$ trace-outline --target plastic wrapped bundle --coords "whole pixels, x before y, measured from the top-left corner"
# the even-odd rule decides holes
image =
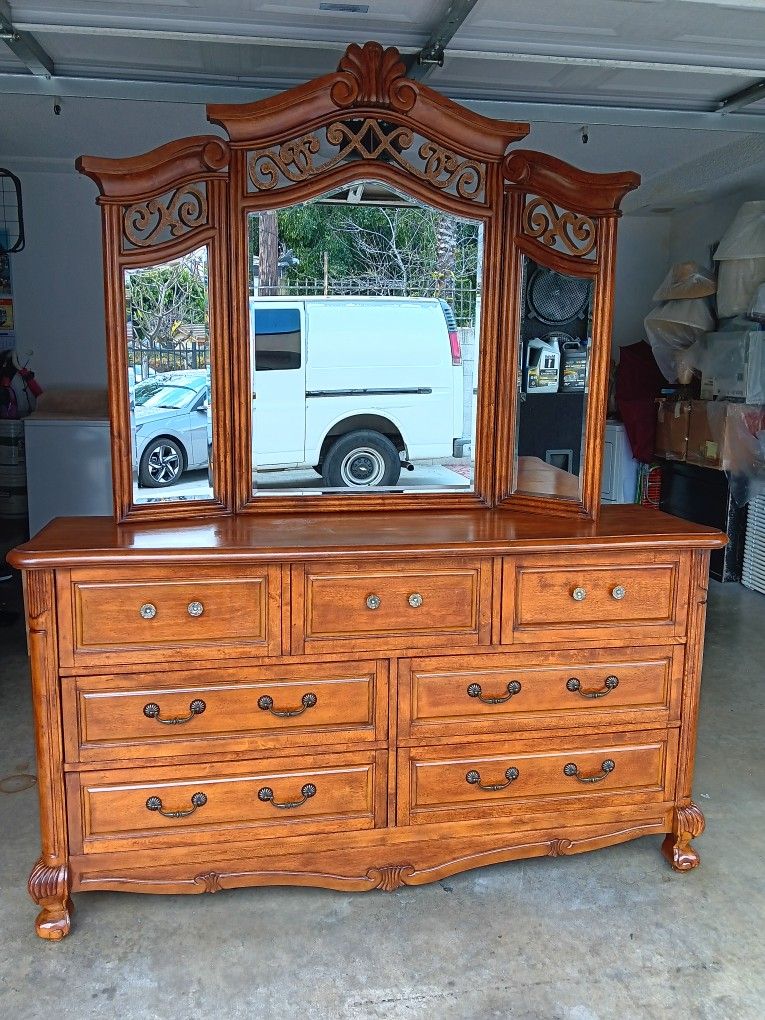
[[[759,284],[765,283],[765,201],[752,201],[743,204],[720,242],[714,256],[719,265],[717,299],[718,315],[722,318],[748,313]]]
[[[707,297],[715,293],[717,286],[714,273],[694,262],[674,263],[653,296],[653,301],[683,300]]]
[[[655,359],[662,373],[669,382],[674,382],[678,379],[677,352],[685,350],[695,343],[702,334],[711,330],[714,325],[714,320],[704,298],[678,301],[669,301],[652,310],[644,321],[647,338],[652,348]]]

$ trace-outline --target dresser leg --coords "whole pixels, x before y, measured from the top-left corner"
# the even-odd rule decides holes
[[[662,852],[675,871],[687,871],[696,868],[700,862],[700,856],[690,843],[692,839],[702,834],[705,826],[704,816],[698,806],[691,802],[687,805],[676,807],[675,811],[673,831],[667,835],[662,845]]]
[[[59,941],[69,933],[71,925],[71,914],[74,908],[69,895],[69,871],[67,865],[53,866],[45,865],[41,858],[35,865],[29,878],[28,887],[31,897],[42,909],[35,921],[35,932],[43,939]]]

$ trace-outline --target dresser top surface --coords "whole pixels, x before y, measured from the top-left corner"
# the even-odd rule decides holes
[[[72,517],[55,519],[35,537],[8,554],[11,565],[27,569],[130,562],[139,563],[206,562],[310,559],[329,555],[336,557],[423,555],[483,554],[570,549],[584,551],[612,547],[643,548],[666,545],[713,549],[725,545],[726,537],[715,529],[687,522],[654,509],[632,505],[603,506],[599,522],[488,510],[461,512],[418,512],[291,515],[258,515],[213,517],[184,522],[118,525],[110,517]]]

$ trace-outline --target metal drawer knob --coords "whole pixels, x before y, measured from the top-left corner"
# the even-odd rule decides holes
[[[381,600],[379,596],[373,594],[369,594],[366,599],[366,604],[367,608],[371,610],[375,610],[379,608],[381,604]]]
[[[586,590],[580,587],[576,587],[572,593],[572,597],[575,601],[582,602],[586,597]]]
[[[153,619],[157,614],[157,610],[155,606],[149,602],[140,607],[139,612],[141,617],[146,620]]]
[[[626,590],[623,586],[619,585],[613,588],[611,593],[613,598],[616,600],[621,600],[626,596]]]
[[[190,616],[195,617],[200,617],[204,611],[204,607],[202,603],[198,601],[193,601],[189,603],[187,609]]]
[[[408,604],[413,608],[419,608],[423,603],[423,598],[421,594],[417,593],[409,594],[408,600]]]

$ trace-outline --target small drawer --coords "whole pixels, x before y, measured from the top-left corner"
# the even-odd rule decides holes
[[[180,659],[201,658],[200,651],[215,646],[216,658],[280,654],[280,573],[277,567],[237,571],[227,576],[215,569],[201,567],[156,571],[142,569],[75,571],[62,577],[59,609],[61,652],[63,665],[156,661],[158,652],[165,651]]]
[[[297,746],[325,747],[387,740],[387,665],[363,660],[354,664],[329,663],[249,668],[226,668],[167,673],[140,673],[63,679],[63,699],[65,719],[75,724],[65,726],[67,760],[87,762],[226,751],[285,753]]]
[[[385,798],[386,752],[374,752],[343,755],[305,756],[301,758],[170,767],[87,772],[68,775],[68,795],[79,810],[70,810],[71,838],[75,852],[97,852],[242,841],[290,835],[368,829],[385,824]]]
[[[506,644],[566,641],[570,645],[576,638],[612,641],[619,638],[639,641],[641,636],[683,636],[686,619],[686,601],[682,596],[688,585],[686,558],[674,551],[624,554],[609,553],[602,556],[587,554],[546,554],[505,558],[503,571],[502,642]]]
[[[566,738],[507,741],[499,744],[403,749],[399,751],[399,825],[552,811],[553,803],[563,811],[604,801],[613,804],[664,802],[672,797],[677,751],[677,730]]]
[[[682,677],[682,649],[671,646],[640,648],[510,654],[402,660],[399,665],[399,739],[409,737],[414,742],[451,736],[516,733],[520,731],[570,727],[618,727],[665,726],[678,720]]]
[[[387,561],[362,565],[312,564],[293,568],[293,653],[343,648],[350,650],[402,648],[484,644],[490,640],[491,589],[491,566],[489,561],[460,559],[452,561]]]

